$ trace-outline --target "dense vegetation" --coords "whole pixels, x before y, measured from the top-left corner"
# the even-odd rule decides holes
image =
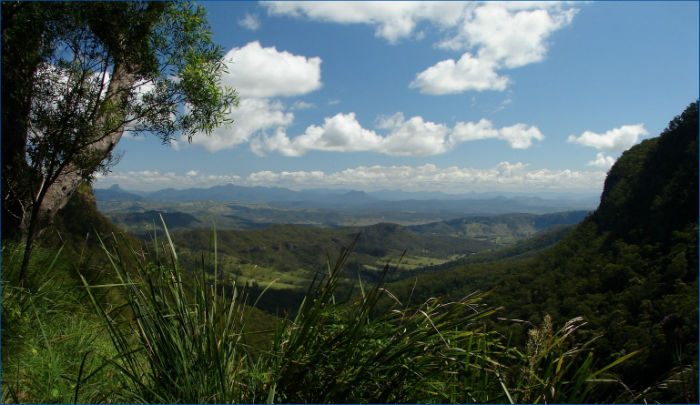
[[[668,128],[660,137],[647,140],[625,152],[609,173],[599,208],[553,247],[535,258],[517,261],[451,265],[441,271],[423,275],[388,286],[399,297],[411,295],[422,297],[444,294],[455,297],[476,290],[493,290],[489,302],[503,306],[502,317],[536,323],[545,312],[558,322],[580,314],[588,321],[593,334],[602,334],[595,344],[598,355],[604,358],[643,349],[641,353],[622,365],[622,378],[637,390],[665,388],[658,400],[697,402],[698,362],[698,102],[689,106],[683,114],[671,121]],[[509,328],[515,341],[524,340],[523,323],[515,323]]]
[[[93,309],[81,278],[91,285],[118,286],[121,282],[101,248],[100,238],[111,247],[119,230],[97,212],[95,201],[89,186],[82,186],[57,217],[54,230],[42,237],[42,246],[33,257],[27,282],[22,289],[16,285],[16,271],[22,256],[22,246],[3,239],[3,402],[67,402],[162,401],[166,398],[191,398],[180,392],[168,397],[144,397],[116,370],[126,365],[117,360],[120,350],[105,333],[104,322]],[[463,401],[507,401],[507,394],[514,398],[542,395],[547,387],[535,385],[522,374],[526,363],[546,361],[508,345],[497,333],[482,331],[483,320],[490,312],[487,307],[476,318],[473,310],[483,298],[473,295],[458,305],[437,301],[428,302],[428,307],[414,306],[402,308],[403,314],[378,316],[368,308],[361,310],[373,314],[368,325],[353,323],[355,307],[346,307],[343,298],[351,294],[348,278],[355,277],[360,263],[379,265],[380,269],[362,271],[365,288],[400,272],[387,273],[379,263],[400,256],[402,248],[448,257],[456,249],[467,249],[470,243],[481,249],[491,246],[487,243],[443,236],[424,237],[394,224],[379,224],[365,229],[354,245],[351,263],[345,262],[334,275],[336,296],[326,296],[326,307],[314,322],[318,322],[316,350],[322,352],[332,347],[345,350],[346,357],[359,361],[369,356],[388,356],[389,361],[399,352],[398,362],[385,361],[385,373],[400,372],[391,377],[401,383],[386,392],[386,400]],[[215,272],[223,273],[228,255],[239,256],[251,262],[266,263],[288,271],[291,265],[311,268],[297,284],[307,289],[287,294],[288,312],[292,314],[305,295],[312,277],[324,277],[328,255],[353,242],[360,228],[320,229],[286,225],[254,232],[222,231],[217,233],[216,271],[211,260],[197,261],[202,252],[211,251],[211,232],[201,230],[172,236],[182,244],[177,250],[183,269],[207,268],[205,279],[214,280]],[[243,300],[237,308],[248,317],[245,344],[236,349],[251,358],[267,352],[279,319],[248,306]],[[258,391],[270,383],[263,376],[279,378],[281,387],[276,389],[277,400],[321,400],[316,389],[305,392],[289,373],[268,363],[251,363],[241,370],[257,375]],[[120,257],[124,276],[145,280],[138,266],[160,261],[153,254],[157,251],[137,239],[122,236],[114,255]],[[115,287],[90,289],[97,305],[116,317],[123,303],[129,302],[129,292]],[[587,352],[578,349],[570,353],[562,349],[576,347],[545,325],[542,330],[553,350],[552,355],[583,363]],[[341,385],[331,390],[325,400],[340,401],[351,396],[360,402],[383,394],[370,384],[350,393]],[[257,303],[273,312],[285,306],[285,289],[269,289]],[[441,311],[451,307],[446,316],[452,320],[438,329],[422,330],[430,322],[420,313],[433,314],[430,308]],[[343,365],[330,356],[331,361],[323,366],[325,372],[298,378],[312,378],[311,384],[347,371],[337,368]],[[383,344],[388,344],[400,326],[416,328],[400,346],[386,353]],[[345,330],[344,322],[350,322],[360,335],[338,336],[356,344],[329,343],[338,331]],[[395,367],[405,367],[404,361],[415,361],[414,366],[424,368],[424,375],[411,377]],[[303,350],[294,356],[304,356],[309,373],[320,367],[319,360]],[[248,304],[259,296],[266,284],[252,283],[247,290]],[[452,336],[446,325],[469,325],[473,332]],[[239,400],[254,401],[268,398],[254,390],[240,393]],[[444,357],[455,350],[456,363],[445,369]],[[187,271],[182,274],[185,286],[194,286],[196,279]],[[567,367],[558,378],[563,382],[574,372]],[[127,326],[133,314],[122,309],[121,316]],[[455,348],[441,348],[443,338],[451,339]],[[376,382],[377,374],[352,377]],[[542,362],[543,369],[533,368],[528,372],[550,373]],[[472,372],[454,377],[455,368]],[[213,400],[201,391],[197,401]],[[436,357],[424,356],[423,348],[431,350]],[[514,389],[506,394],[500,381]],[[145,256],[136,259],[129,251],[136,251]],[[133,360],[141,364],[145,360],[139,355]],[[577,394],[590,395],[589,389],[583,389]],[[500,366],[497,375],[488,367]],[[301,359],[286,357],[294,364]],[[161,242],[168,239],[160,232]],[[225,288],[229,299],[232,290]]]
[[[273,313],[280,308],[292,312],[301,302],[310,282],[319,274],[325,274],[329,256],[346,246],[360,233],[352,258],[343,268],[341,290],[348,289],[352,280],[356,280],[359,273],[363,280],[373,282],[377,281],[385,264],[405,253],[405,261],[391,275],[392,279],[399,279],[406,271],[432,264],[439,264],[461,256],[492,248],[493,244],[473,239],[434,235],[426,236],[417,234],[404,227],[393,224],[378,224],[368,227],[328,228],[322,229],[281,223],[261,230],[217,230],[218,244],[219,274],[226,279],[251,284],[252,291],[258,293],[269,286],[271,292],[263,297],[258,305]],[[179,250],[179,261],[186,267],[191,267],[211,245],[211,231],[203,229],[173,233],[172,237]]]
[[[65,278],[62,283],[49,278],[37,279],[21,288],[3,279],[3,324],[3,402],[157,402],[161,403],[250,402],[577,402],[616,398],[625,392],[610,371],[617,363],[596,367],[587,344],[573,340],[583,322],[575,318],[555,330],[549,318],[531,331],[527,345],[520,349],[509,345],[502,335],[484,328],[484,320],[494,312],[478,293],[453,301],[433,298],[414,305],[397,303],[387,310],[378,310],[377,303],[386,294],[381,282],[372,286],[360,282],[358,294],[342,294],[337,290],[343,265],[351,250],[343,250],[326,277],[313,281],[306,298],[294,315],[274,320],[246,305],[254,299],[244,287],[208,282],[204,264],[217,262],[216,247],[197,269],[180,270],[175,245],[155,242],[151,259],[145,259],[143,250],[130,249],[119,242],[108,253],[116,283],[96,284],[87,281],[80,271],[71,273],[70,263],[50,256],[36,258],[33,264]],[[19,249],[3,248],[3,262],[14,270]],[[74,282],[79,276],[84,288]],[[255,342],[256,336],[269,337]]]
[[[594,212],[455,218],[476,211],[491,214],[542,208],[543,202],[488,198],[481,200],[377,200],[361,191],[308,200],[303,193],[224,186],[206,190],[215,202],[203,203],[191,191],[161,190],[155,200],[113,201],[111,214],[122,230],[100,214],[89,181],[113,162],[112,150],[126,131],[157,135],[162,141],[214,130],[237,100],[234,90],[218,86],[224,66],[222,48],[214,44],[202,8],[185,2],[2,2],[2,176],[1,369],[1,402],[215,403],[248,402],[431,402],[698,402],[698,102],[692,103],[659,138],[648,140],[625,152],[608,174],[599,208]],[[276,192],[277,207],[244,204],[267,192]],[[161,214],[162,199],[179,201],[178,209]],[[118,189],[112,189],[111,199],[132,198]],[[162,230],[142,230],[157,219]],[[229,204],[232,192],[246,199]],[[181,230],[170,234],[165,223]],[[215,222],[220,230],[204,229]]]

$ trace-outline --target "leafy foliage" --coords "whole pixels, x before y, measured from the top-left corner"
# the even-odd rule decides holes
[[[274,387],[276,399],[283,402],[363,402],[371,399],[378,402],[433,401],[447,400],[448,396],[434,389],[440,384],[455,355],[464,358],[464,354],[455,349],[468,338],[487,339],[487,345],[497,345],[497,340],[479,331],[479,320],[493,311],[478,311],[481,296],[474,296],[447,303],[434,298],[417,307],[399,306],[373,317],[371,313],[384,292],[381,281],[355,300],[336,302],[335,294],[342,266],[349,253],[346,249],[341,254],[326,282],[314,283],[293,320],[287,322],[277,335],[273,348],[274,374]],[[383,271],[384,277],[389,269],[388,264]]]

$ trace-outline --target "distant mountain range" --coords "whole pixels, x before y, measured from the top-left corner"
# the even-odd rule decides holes
[[[273,207],[360,210],[396,210],[404,212],[438,212],[445,211],[479,215],[511,213],[517,212],[538,214],[558,211],[575,210],[593,210],[598,203],[598,197],[591,195],[578,195],[548,194],[539,196],[505,193],[475,193],[454,195],[437,192],[421,192],[387,191],[368,192],[352,190],[318,189],[296,191],[284,188],[249,187],[230,184],[203,188],[177,189],[171,188],[148,192],[125,191],[116,184],[106,189],[94,189],[96,200],[115,202],[124,201],[179,202],[209,201],[254,204],[265,204]]]

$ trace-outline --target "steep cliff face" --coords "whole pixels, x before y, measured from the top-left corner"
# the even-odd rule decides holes
[[[669,126],[659,137],[645,141],[625,152],[611,169],[607,177],[599,208],[591,219],[598,224],[601,230],[607,230],[629,242],[642,243],[665,243],[670,239],[673,231],[682,231],[690,224],[697,224],[698,220],[698,103],[694,102],[682,114],[670,122]]]

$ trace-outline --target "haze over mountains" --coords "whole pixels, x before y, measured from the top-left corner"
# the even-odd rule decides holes
[[[206,201],[247,204],[264,204],[276,207],[297,208],[367,210],[392,210],[408,212],[429,212],[450,211],[467,215],[485,215],[517,212],[539,214],[551,212],[573,210],[593,210],[598,203],[598,195],[570,195],[551,193],[539,196],[508,193],[485,193],[451,194],[436,192],[379,191],[371,192],[352,190],[316,189],[296,191],[284,188],[250,187],[229,184],[206,188],[174,189],[170,188],[149,192],[127,191],[116,184],[106,189],[95,189],[95,197],[100,203],[130,201],[153,202],[183,202]]]

